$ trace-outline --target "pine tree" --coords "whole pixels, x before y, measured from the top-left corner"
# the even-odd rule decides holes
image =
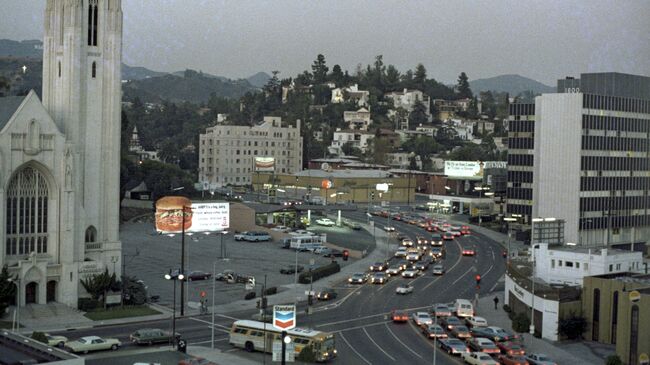
[[[461,72],[461,73],[458,78],[456,89],[457,94],[459,98],[472,98],[473,95],[469,85],[468,78],[465,72]]]
[[[318,54],[317,58],[311,66],[314,82],[318,84],[326,82],[327,73],[329,70],[326,65],[325,56],[321,54]]]
[[[413,81],[415,85],[418,89],[423,90],[426,80],[426,76],[427,78],[426,72],[427,72],[424,66],[420,63],[416,66],[416,68]]]

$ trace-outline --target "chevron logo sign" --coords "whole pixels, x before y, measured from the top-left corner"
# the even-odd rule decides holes
[[[273,325],[276,329],[281,330],[288,330],[292,329],[296,327],[296,309],[294,305],[275,305],[273,312]]]

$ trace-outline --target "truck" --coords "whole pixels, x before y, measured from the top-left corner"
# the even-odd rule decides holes
[[[283,239],[283,247],[293,249],[300,251],[309,251],[313,252],[318,249],[321,249],[325,247],[326,239],[326,234],[321,234],[319,235],[310,235],[294,236],[288,237]]]

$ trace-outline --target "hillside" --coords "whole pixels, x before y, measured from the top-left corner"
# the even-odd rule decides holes
[[[271,76],[264,72],[259,72],[247,78],[247,81],[252,85],[258,88],[262,88],[268,81],[271,77]]]
[[[535,80],[518,75],[511,74],[509,75],[502,75],[490,78],[480,79],[470,81],[470,86],[473,92],[477,94],[483,91],[489,91],[508,92],[510,95],[515,96],[525,91],[531,91],[536,94],[555,92],[555,88],[541,83]]]
[[[31,40],[17,41],[6,39],[0,39],[0,57],[27,58],[42,58],[42,42],[39,40]]]
[[[138,80],[147,78],[152,77],[162,76],[166,74],[165,72],[160,72],[151,70],[144,67],[134,66],[129,66],[123,63],[122,62],[122,67],[121,72],[122,76],[122,80]]]
[[[26,58],[19,58],[5,57],[0,59],[0,76],[9,80],[10,88],[6,94],[9,95],[23,95],[33,88],[39,96],[41,95],[42,81],[42,63],[40,59]],[[27,67],[23,73],[23,66]]]

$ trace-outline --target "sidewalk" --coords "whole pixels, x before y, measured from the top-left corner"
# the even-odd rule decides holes
[[[542,353],[549,356],[560,365],[568,364],[603,364],[605,359],[593,353],[590,347],[581,342],[561,343],[559,342],[555,343],[547,340],[534,337],[527,333],[522,335],[523,343],[526,348],[526,353]],[[483,297],[479,298],[477,313],[480,316],[486,318],[490,326],[497,326],[512,332],[511,321],[506,313],[502,308],[504,301],[504,295],[502,290]],[[498,310],[494,310],[494,304],[493,300],[495,296],[499,298]]]

